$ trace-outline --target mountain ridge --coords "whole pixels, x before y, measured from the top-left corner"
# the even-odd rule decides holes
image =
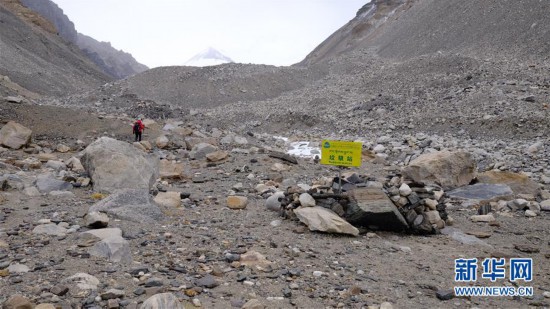
[[[374,49],[379,56],[403,60],[422,55],[439,52],[458,52],[479,58],[483,52],[489,55],[504,55],[513,54],[519,57],[542,57],[547,59],[550,52],[550,32],[547,14],[550,10],[550,2],[531,0],[505,1],[488,0],[481,4],[473,0],[466,0],[461,2],[426,0],[374,0],[360,9],[357,16],[333,34],[312,51],[299,65],[307,65],[317,63],[350,51],[361,49]]]

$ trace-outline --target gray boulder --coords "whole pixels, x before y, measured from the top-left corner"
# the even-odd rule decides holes
[[[119,262],[126,263],[131,263],[132,259],[131,252],[128,241],[125,240],[122,236],[122,231],[118,228],[105,228],[101,229],[97,229],[84,232],[80,234],[79,239],[81,242],[81,246],[86,242],[90,242],[85,246],[94,245],[87,251],[91,255],[104,258],[112,262],[119,263]],[[91,235],[94,237],[89,237]]]
[[[132,259],[130,247],[128,242],[124,238],[120,236],[115,235],[103,239],[88,250],[89,255],[105,258],[111,262],[120,263],[131,263]]]
[[[171,293],[162,293],[154,295],[149,298],[141,305],[140,309],[184,309],[183,305],[179,301],[177,297]]]
[[[219,149],[218,148],[210,144],[206,143],[199,143],[193,147],[189,155],[191,157],[190,158],[198,160],[203,159],[205,158],[207,154],[214,152]]]
[[[89,208],[88,212],[103,212],[115,218],[136,222],[145,222],[154,223],[163,218],[163,215],[158,206],[153,203],[147,190],[120,190],[112,194],[106,198],[97,202]]]
[[[86,226],[93,228],[103,228],[108,226],[109,220],[108,216],[104,213],[98,212],[90,212],[85,216]]]
[[[32,134],[31,130],[15,122],[10,121],[0,129],[0,145],[2,145],[12,149],[18,149],[30,143]]]
[[[139,150],[127,143],[106,137],[102,137],[89,145],[83,152],[82,163],[92,180],[95,191],[113,192],[118,189],[142,189],[149,190],[158,176],[159,172],[159,166],[158,159]]]
[[[48,168],[52,169],[56,171],[66,170],[67,168],[67,166],[62,162],[61,161],[50,160],[44,165],[47,169]]]
[[[284,192],[280,191],[281,192],[276,192],[265,200],[265,205],[268,210],[275,211],[280,211],[281,209],[281,204],[280,200],[284,198],[285,197]]]
[[[36,226],[31,233],[40,235],[42,234],[44,235],[59,236],[65,236],[67,233],[67,229],[54,223],[48,223],[50,224],[45,224]]]
[[[54,178],[52,175],[48,174],[46,175],[42,175],[37,178],[35,182],[35,185],[40,193],[49,193],[53,191],[68,191],[72,189],[72,185],[70,183]]]

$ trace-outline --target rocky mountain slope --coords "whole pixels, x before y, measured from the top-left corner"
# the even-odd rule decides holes
[[[460,5],[451,1],[374,1],[361,9],[354,20],[330,37],[299,65],[282,69],[263,66],[231,65],[200,69],[178,68],[159,68],[84,95],[62,100],[63,105],[84,105],[91,109],[99,97],[114,103],[103,104],[101,108],[117,108],[129,113],[144,99],[184,110],[219,107],[205,112],[215,123],[248,128],[260,126],[264,130],[292,129],[296,132],[312,131],[316,133],[337,130],[353,135],[362,133],[364,127],[402,131],[417,127],[423,130],[449,133],[449,128],[458,134],[493,136],[519,135],[532,136],[546,134],[548,126],[548,108],[550,81],[545,73],[549,66],[547,57],[549,26],[545,13],[548,3],[543,1],[487,2],[471,1]]]
[[[458,53],[478,58],[486,57],[491,58],[501,57],[505,58],[536,59],[548,59],[550,48],[550,30],[548,24],[549,3],[545,1],[526,0],[522,1],[489,1],[481,2],[472,0],[459,2],[452,1],[418,0],[374,0],[363,7],[355,18],[332,35],[305,58],[302,64],[310,64],[329,59],[346,51],[352,51],[363,48],[375,49],[379,56],[397,59],[408,59],[422,55],[436,53]]]
[[[380,27],[384,25],[388,18],[394,14],[398,8],[402,7],[406,0],[373,0],[366,4],[357,12],[356,17],[349,22],[333,34],[313,50],[303,61],[298,64],[303,65],[308,65],[329,59],[338,55],[346,51],[356,50],[360,47],[368,45],[365,41]]]
[[[76,43],[79,47],[88,57],[108,74],[114,78],[118,79],[122,79],[148,70],[148,67],[136,61],[134,57],[129,53],[116,49],[108,42],[100,42],[91,37],[78,33]]]
[[[0,59],[1,91],[5,94],[31,94],[27,92],[43,95],[64,95],[100,85],[111,80],[74,46],[67,45],[65,41],[58,36],[53,25],[39,15],[31,11],[16,0],[1,0],[0,5]]]
[[[74,24],[55,3],[49,0],[40,1],[30,0],[21,0],[22,4],[41,15],[55,25],[58,30],[59,35],[67,41],[76,45],[97,65],[107,74],[116,79],[120,79],[145,71],[148,67],[137,62],[131,54],[114,48],[107,42],[100,42],[88,36],[78,33],[75,28]]]
[[[21,3],[26,7],[37,13],[52,23],[55,27],[59,35],[68,42],[74,43],[77,42],[77,32],[74,24],[53,1],[46,1],[21,0]]]

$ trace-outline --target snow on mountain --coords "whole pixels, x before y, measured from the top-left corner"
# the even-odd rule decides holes
[[[193,66],[198,67],[211,66],[234,62],[232,59],[226,56],[217,50],[211,47],[209,47],[188,60],[188,61],[183,64],[186,66]]]

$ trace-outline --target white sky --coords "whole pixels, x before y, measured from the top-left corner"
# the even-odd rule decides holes
[[[326,38],[354,17],[356,12],[370,0],[53,0],[74,23],[78,32],[92,37],[99,41],[110,42],[114,48],[123,50],[132,54],[136,60],[150,67],[180,65],[209,46],[221,51],[236,62],[278,65],[290,65],[300,61]]]

